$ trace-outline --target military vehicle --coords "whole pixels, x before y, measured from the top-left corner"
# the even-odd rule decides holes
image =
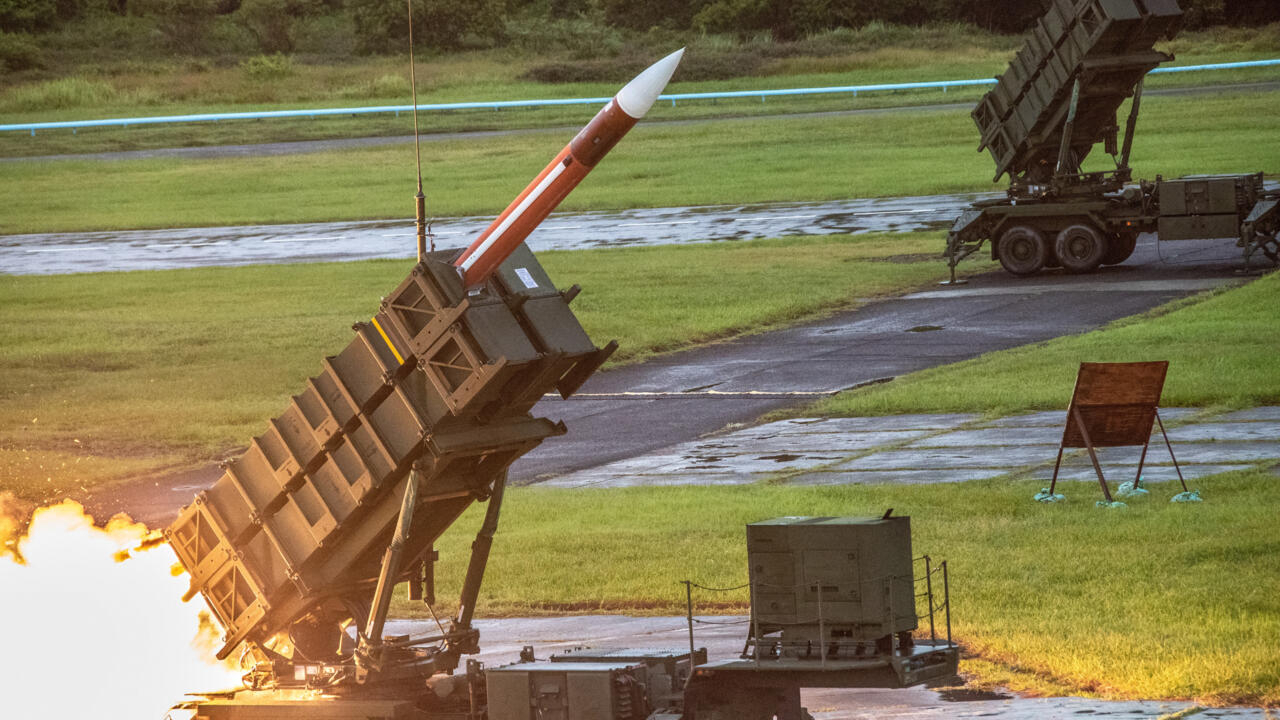
[[[753,617],[746,652],[740,659],[708,663],[704,651],[618,651],[487,669],[466,656],[480,651],[473,615],[503,502],[506,470],[513,460],[567,428],[530,413],[544,393],[570,397],[617,347],[593,345],[569,307],[578,289],[558,290],[523,242],[477,286],[464,288],[456,251],[427,252],[368,322],[356,323],[354,340],[332,357],[215,483],[182,512],[165,534],[190,578],[189,598],[200,593],[225,631],[219,659],[238,654],[246,688],[203,696],[179,709],[200,720],[386,719],[592,720],[801,718],[800,687],[901,687],[955,674],[958,650],[948,636],[915,639],[917,595],[908,518],[888,516],[869,520],[787,518],[748,527]],[[457,613],[425,635],[388,637],[383,634],[393,586],[407,582],[410,596],[435,606],[435,542],[475,502],[488,503],[461,586]],[[921,599],[932,628],[935,610],[950,604],[936,601],[929,569]]]
[[[744,660],[712,663],[694,647],[691,606],[689,651],[614,650],[560,655],[540,664],[529,651],[517,665],[487,669],[475,659],[480,641],[473,617],[503,501],[508,466],[544,440],[567,432],[564,424],[532,416],[536,403],[551,391],[570,398],[618,346],[595,347],[569,306],[580,288],[557,289],[523,240],[646,112],[671,76],[682,50],[653,65],[621,90],[468,249],[439,251],[429,248],[421,176],[416,197],[418,263],[341,352],[322,361],[322,369],[210,488],[185,507],[164,534],[191,580],[186,600],[200,593],[225,632],[218,659],[239,655],[245,688],[208,694],[171,710],[170,716],[207,720],[641,720],[801,719],[800,687],[901,687],[955,674],[958,652],[951,639],[945,563],[940,605],[933,592],[934,569],[924,560],[924,591],[917,594],[908,518],[856,520],[790,518],[748,528],[751,585],[754,617]],[[476,502],[488,504],[461,582],[456,614],[443,623],[436,614],[435,543]],[[437,622],[422,636],[386,636],[384,632],[393,588],[403,582]],[[918,598],[928,607],[930,639],[915,641]],[[935,614],[943,608],[948,623],[945,641],[935,633]]]
[[[1040,19],[1007,70],[971,113],[981,135],[980,151],[987,150],[996,164],[995,182],[1008,175],[1007,197],[975,203],[954,222],[945,247],[954,283],[956,265],[990,241],[990,253],[1009,273],[1025,277],[1056,266],[1073,273],[1090,273],[1100,266],[1120,264],[1133,253],[1139,233],[1157,233],[1160,241],[1235,238],[1248,265],[1258,251],[1274,262],[1280,261],[1280,192],[1265,188],[1262,175],[1198,176],[1133,182],[1130,162],[1146,73],[1173,57],[1153,49],[1156,41],[1173,38],[1180,28],[1183,13],[1175,0],[1052,0],[1047,13]],[[1099,143],[1114,160],[1114,169],[1084,171],[1085,160]],[[1130,107],[1121,141],[1117,113],[1128,99]]]

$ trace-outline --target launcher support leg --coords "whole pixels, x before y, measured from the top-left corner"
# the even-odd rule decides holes
[[[357,664],[366,670],[377,670],[381,663],[382,635],[389,607],[392,591],[401,571],[403,547],[407,543],[416,503],[419,477],[416,471],[411,471],[406,479],[406,485],[394,535],[384,555],[367,625],[361,636],[356,656]]]
[[[1072,411],[1073,417],[1080,431],[1098,478],[1104,497],[1108,503],[1114,502],[1102,471],[1100,465],[1096,452],[1082,417],[1079,412],[1078,408],[1073,407]]]
[[[472,545],[472,552],[460,599],[458,614],[451,629],[455,632],[470,630],[475,606],[497,527],[505,487],[506,477],[505,473],[493,482],[494,483],[483,523]]]
[[[1156,409],[1155,416],[1170,455],[1174,465],[1184,492],[1189,492],[1188,488],[1177,461],[1171,446],[1167,433]]]
[[[1078,173],[1078,168],[1068,168],[1074,127],[1081,90],[1081,84],[1078,78],[1074,84],[1068,113],[1063,130],[1061,143],[1055,175],[1059,177],[1067,173],[1068,169],[1072,169],[1072,174]]]
[[[1125,135],[1119,167],[1128,168],[1135,135],[1137,121],[1143,92],[1144,79],[1137,84],[1131,106],[1131,110],[1126,125]]]

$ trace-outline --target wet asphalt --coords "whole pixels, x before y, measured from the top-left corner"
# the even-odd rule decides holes
[[[118,271],[257,264],[363,260],[377,258],[410,258],[416,246],[414,220],[401,220],[106,232],[0,235],[0,274],[59,274],[93,271]],[[939,249],[946,230],[969,202],[992,195],[960,194],[954,195],[847,200],[843,201],[638,209],[616,212],[554,213],[528,237],[527,244],[536,251],[675,244],[845,233],[939,231]],[[430,226],[439,249],[466,246],[490,224],[491,217],[436,218]]]

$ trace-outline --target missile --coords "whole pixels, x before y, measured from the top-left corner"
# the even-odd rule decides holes
[[[539,225],[639,120],[644,117],[668,83],[683,55],[683,48],[652,64],[622,88],[462,254],[455,262],[463,278],[464,286],[470,288],[484,282],[519,244]]]

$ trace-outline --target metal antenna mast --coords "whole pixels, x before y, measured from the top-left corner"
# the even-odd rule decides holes
[[[419,262],[423,261],[428,250],[427,243],[427,223],[425,213],[425,197],[423,189],[419,141],[419,133],[416,90],[416,78],[414,57],[412,0],[406,0],[408,13],[408,28],[411,86],[413,109],[415,152],[417,175],[417,190],[415,203],[417,257]],[[429,250],[434,251],[434,237]]]

